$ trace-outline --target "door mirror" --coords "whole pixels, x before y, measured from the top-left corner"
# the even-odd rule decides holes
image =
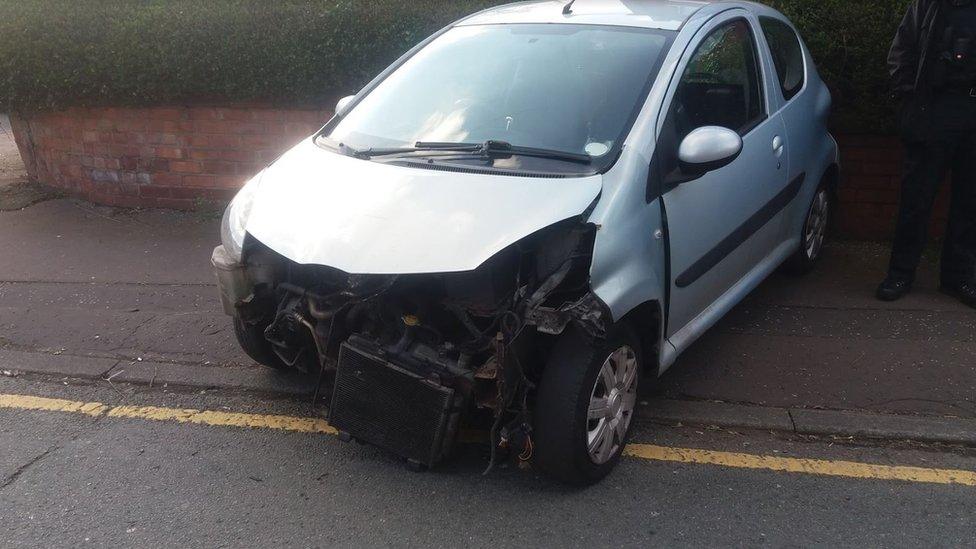
[[[335,109],[335,115],[340,116],[344,115],[355,98],[355,94],[341,98],[337,103]]]
[[[706,126],[695,129],[686,136],[679,146],[678,157],[681,170],[684,175],[696,177],[728,165],[738,157],[742,150],[743,144],[741,137],[737,132],[723,127],[715,126]]]

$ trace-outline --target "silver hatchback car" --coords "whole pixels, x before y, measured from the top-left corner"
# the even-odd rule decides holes
[[[393,451],[417,468],[433,466],[449,454],[463,420],[481,421],[491,430],[492,464],[504,458],[526,461],[563,482],[595,483],[613,468],[628,441],[641,376],[660,376],[690,344],[780,265],[799,272],[812,268],[821,252],[839,170],[837,145],[826,129],[831,100],[808,51],[789,21],[768,6],[734,1],[580,0],[518,3],[487,10],[456,22],[415,47],[355,95],[339,101],[334,119],[248,182],[224,214],[221,245],[212,254],[224,304],[244,351],[266,366],[309,370],[331,389],[329,420],[343,435]]]

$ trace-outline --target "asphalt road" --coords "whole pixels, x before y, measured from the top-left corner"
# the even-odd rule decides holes
[[[476,444],[465,446],[458,458],[433,472],[411,473],[395,458],[369,447],[343,443],[330,435],[257,428],[180,423],[159,412],[176,408],[303,416],[312,413],[305,403],[237,393],[177,393],[162,387],[98,386],[41,378],[0,376],[0,396],[9,395],[0,409],[0,547],[94,546],[182,547],[463,546],[480,547],[793,546],[972,546],[976,536],[976,486],[829,476],[628,457],[604,483],[582,490],[566,488],[515,467],[502,468],[486,477],[481,476],[486,448]],[[864,446],[811,439],[795,440],[759,433],[739,433],[641,425],[634,441],[666,447],[731,451],[733,465],[739,454],[815,459],[843,473],[846,462],[976,471],[976,452],[952,448]],[[157,420],[23,409],[9,394],[131,406],[152,406]]]

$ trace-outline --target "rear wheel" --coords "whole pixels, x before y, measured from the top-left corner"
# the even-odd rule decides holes
[[[832,204],[830,191],[826,184],[822,183],[816,192],[810,206],[802,229],[800,246],[795,255],[786,262],[785,267],[788,272],[799,275],[806,274],[812,270],[821,257],[828,230],[832,212]]]
[[[259,324],[248,324],[236,315],[233,319],[234,333],[241,347],[250,358],[263,365],[278,370],[287,368],[287,366],[273,350],[271,344],[264,336],[265,325]]]
[[[591,485],[607,475],[617,463],[627,442],[637,401],[637,389],[643,364],[639,341],[628,325],[613,326],[604,340],[595,340],[574,329],[567,330],[561,337],[550,356],[541,380],[535,410],[535,465],[545,473],[563,482],[578,485]]]

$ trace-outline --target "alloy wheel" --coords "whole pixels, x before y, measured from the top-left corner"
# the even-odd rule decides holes
[[[812,261],[818,257],[822,249],[826,234],[829,216],[830,202],[827,189],[822,188],[818,190],[811,206],[805,226],[804,241],[804,249],[808,259]]]
[[[591,394],[587,418],[587,446],[591,460],[598,465],[605,463],[615,455],[624,443],[637,401],[637,375],[639,366],[636,353],[632,347],[624,345],[612,352],[604,361],[599,372]]]

